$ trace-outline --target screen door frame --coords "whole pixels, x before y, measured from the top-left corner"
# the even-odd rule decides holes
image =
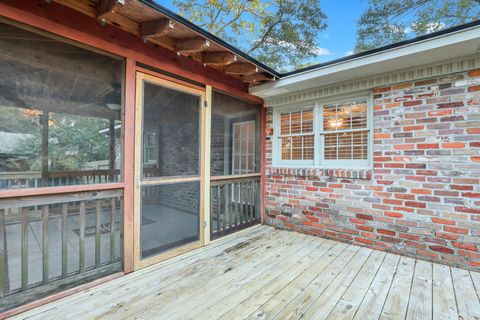
[[[136,79],[135,127],[135,155],[134,178],[135,187],[134,194],[134,269],[137,270],[190,251],[203,246],[208,242],[206,236],[209,231],[207,220],[208,211],[207,206],[209,199],[207,190],[209,190],[209,164],[210,144],[207,136],[209,129],[209,125],[207,108],[209,105],[207,102],[207,89],[190,84],[173,81],[141,72],[136,72]],[[198,96],[200,102],[199,109],[200,119],[198,119],[200,124],[199,139],[199,171],[198,176],[189,176],[183,177],[179,176],[161,177],[142,179],[142,174],[143,130],[143,102],[144,82],[193,95]],[[141,213],[142,187],[147,186],[164,185],[182,183],[186,182],[199,182],[200,186],[199,213],[199,240],[171,249],[153,256],[142,259],[141,242]]]

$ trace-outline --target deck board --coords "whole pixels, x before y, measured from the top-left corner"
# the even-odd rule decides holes
[[[263,320],[268,319],[473,319],[480,319],[480,304],[478,292],[480,288],[480,273],[450,267],[287,231],[276,230],[267,226],[256,226],[213,242],[208,246],[191,252],[18,315],[12,319],[233,319]]]

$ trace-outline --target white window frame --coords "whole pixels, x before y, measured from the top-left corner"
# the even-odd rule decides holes
[[[274,161],[276,158],[276,163],[278,166],[293,167],[312,167],[315,163],[315,146],[315,138],[317,130],[318,125],[316,122],[316,112],[317,114],[315,103],[306,104],[291,106],[284,108],[274,109],[274,139],[275,139],[273,147]],[[288,112],[295,112],[304,109],[313,109],[313,124],[314,146],[314,160],[282,160],[281,139],[282,138],[280,133],[281,113]],[[302,136],[304,134],[298,134]]]
[[[373,165],[373,99],[372,92],[346,96],[339,96],[303,104],[290,105],[273,109],[273,120],[274,132],[272,146],[273,165],[279,167],[302,168],[317,168],[340,169],[371,169]],[[313,126],[314,132],[314,160],[282,160],[281,148],[280,121],[280,117],[281,113],[295,111],[313,107],[313,112],[314,122]],[[335,160],[324,160],[324,135],[327,134],[343,132],[353,132],[355,131],[368,131],[368,154],[366,160],[347,160],[343,159]],[[367,128],[363,129],[344,130],[334,131],[323,131],[323,105],[350,103],[353,101],[357,102],[366,101],[367,105]]]
[[[157,130],[146,130],[144,133],[144,139],[145,143],[144,148],[144,156],[143,163],[149,165],[156,165],[158,162],[158,135],[156,131]],[[148,138],[152,136],[154,136],[157,138],[152,141],[156,141],[152,144],[154,145],[149,145],[150,138]],[[149,156],[151,152],[152,150],[154,153],[154,159],[150,159]]]
[[[256,169],[255,165],[256,161],[256,157],[255,153],[256,147],[255,142],[256,124],[256,120],[246,120],[248,121],[235,122],[232,126],[232,175],[244,174],[255,173]],[[246,125],[250,125],[253,124],[254,130],[254,136],[252,137],[249,136],[247,130],[247,149],[245,154],[243,149],[242,151],[241,145],[242,145],[241,141],[239,142],[240,146],[237,146],[235,142],[235,134],[237,130],[241,130],[242,126]],[[239,172],[241,169],[235,168],[235,159],[237,148],[239,156],[240,154],[239,161],[239,167],[241,168],[242,162],[242,158],[246,155],[247,159],[251,156],[253,156],[253,166],[251,169],[248,165],[248,159],[245,172]],[[250,138],[253,138],[253,154],[248,153],[250,145]]]

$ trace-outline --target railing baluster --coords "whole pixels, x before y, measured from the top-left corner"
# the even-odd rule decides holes
[[[236,196],[237,198],[236,191],[236,184],[234,183],[230,184],[229,185],[230,189],[231,189],[229,193],[231,196],[231,198],[229,202],[229,206],[231,207],[231,212],[230,227],[234,227],[234,226],[236,223]]]
[[[241,184],[241,194],[242,192],[241,201],[242,216],[242,220],[241,224],[243,224],[247,223],[248,220],[247,215],[248,210],[247,210],[248,190],[248,183],[244,182],[242,183]]]
[[[251,204],[250,202],[251,210],[251,219],[254,220],[255,220],[255,202],[256,190],[255,185],[256,187],[256,183],[254,180],[251,185]]]
[[[85,205],[85,201],[81,201],[80,203],[79,228],[79,235],[80,233],[79,240],[79,269],[80,273],[84,273],[85,269],[85,216],[86,212]]]
[[[4,296],[7,293],[6,290],[5,280],[7,279],[6,272],[7,272],[6,263],[6,240],[5,217],[5,213],[4,209],[0,209],[0,298]]]
[[[236,196],[236,184],[234,183],[230,184],[229,185],[230,190],[229,194],[231,197],[229,203],[230,209],[231,207],[230,214],[230,227],[234,227],[236,223],[236,200],[235,202]]]
[[[115,259],[115,231],[116,227],[115,225],[116,205],[116,198],[112,198],[111,201],[111,206],[110,227],[110,260],[112,263]]]
[[[255,219],[260,219],[260,209],[261,211],[260,204],[260,185],[259,187],[260,182],[258,181],[256,181],[254,191],[255,191],[254,195],[255,195],[254,199],[254,203]]]
[[[217,215],[216,213],[217,218],[217,222],[216,227],[217,225],[216,232],[218,232],[220,231],[220,225],[221,207],[221,198],[222,200],[221,193],[221,186],[217,186],[216,188],[217,192]]]
[[[241,183],[237,183],[236,186],[236,199],[235,203],[236,215],[236,226],[240,225],[242,222],[242,217],[241,198],[242,194],[241,189]]]
[[[48,227],[49,219],[49,205],[43,205],[42,208],[42,214],[43,236],[43,244],[42,242],[43,250],[43,282],[45,285],[48,281],[49,275],[49,225]]]
[[[61,229],[62,235],[62,277],[65,277],[67,273],[67,262],[68,264],[67,255],[67,224],[68,204],[63,202],[62,207],[62,217],[61,221],[62,225]]]
[[[22,210],[22,222],[21,245],[21,264],[22,276],[21,278],[22,290],[26,290],[28,286],[28,234],[29,212],[29,207],[24,207],[20,210]]]
[[[247,195],[246,197],[247,199],[246,203],[247,207],[247,222],[250,222],[251,220],[251,206],[252,188],[252,182],[248,182],[247,185]]]
[[[100,265],[101,235],[101,211],[102,207],[101,204],[101,200],[97,199],[96,202],[96,222],[95,243],[95,266],[98,268]]]
[[[211,202],[211,209],[213,218],[217,217],[218,221],[216,230],[213,222],[212,226],[211,235],[215,234],[214,239],[248,226],[258,221],[256,210],[256,203],[258,203],[256,191],[258,187],[259,182],[257,177],[241,177],[239,178],[218,179],[212,180],[211,193],[212,193]]]

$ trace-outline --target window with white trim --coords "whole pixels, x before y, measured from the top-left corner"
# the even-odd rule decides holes
[[[359,98],[335,102],[323,103],[317,103],[313,106],[292,107],[287,109],[274,109],[274,124],[276,136],[274,143],[274,164],[279,166],[341,168],[365,168],[370,166],[372,145],[370,107],[368,98]]]
[[[235,175],[255,173],[255,137],[256,139],[255,130],[255,119],[250,121],[246,121],[233,123],[233,150],[232,173]]]
[[[298,110],[291,110],[280,113],[279,137],[281,146],[281,151],[280,156],[282,161],[290,161],[298,163],[314,161],[314,134],[313,107],[305,107]]]

